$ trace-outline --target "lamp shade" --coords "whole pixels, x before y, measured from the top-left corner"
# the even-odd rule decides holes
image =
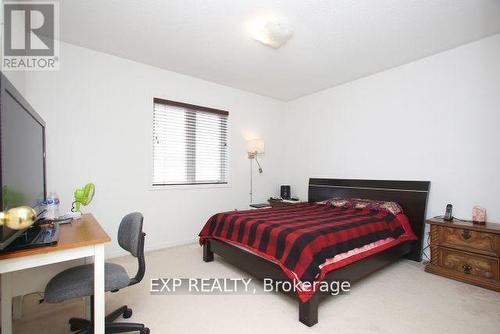
[[[247,143],[247,151],[248,153],[257,154],[263,154],[265,149],[264,141],[261,139],[252,139],[254,140],[249,140]]]

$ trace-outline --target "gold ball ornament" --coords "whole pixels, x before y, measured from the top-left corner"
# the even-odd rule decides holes
[[[26,206],[22,206],[13,208],[5,212],[0,212],[0,225],[4,225],[11,229],[18,230],[25,229],[31,226],[35,222],[36,218],[36,214],[35,210],[30,207]]]

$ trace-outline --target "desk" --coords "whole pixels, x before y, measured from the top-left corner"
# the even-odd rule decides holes
[[[12,334],[12,272],[16,271],[60,262],[89,257],[94,257],[94,286],[95,334],[104,334],[105,303],[104,276],[104,244],[110,242],[110,238],[91,214],[85,214],[79,219],[74,221],[70,224],[61,225],[59,241],[56,245],[15,251],[0,254],[1,294],[1,324],[2,334]]]

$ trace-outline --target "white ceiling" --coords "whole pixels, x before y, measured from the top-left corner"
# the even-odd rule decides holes
[[[218,83],[286,101],[365,76],[461,45],[500,32],[500,0],[266,0],[73,0],[61,2],[61,39],[67,42]],[[257,17],[273,16],[292,28],[295,34],[283,47],[277,50],[263,46],[248,36],[247,25]]]

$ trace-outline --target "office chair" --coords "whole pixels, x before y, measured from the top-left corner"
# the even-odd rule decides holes
[[[78,331],[77,334],[89,334],[93,332],[94,310],[94,269],[93,264],[88,264],[70,268],[58,274],[50,280],[46,287],[45,292],[44,301],[48,303],[58,303],[70,299],[91,296],[91,320],[75,318],[69,320],[71,331]],[[112,263],[105,263],[105,291],[116,292],[123,288],[139,283],[144,276],[145,272],[144,243],[145,235],[142,231],[143,219],[143,215],[137,211],[126,215],[122,220],[119,227],[118,236],[118,242],[121,247],[129,252],[138,259],[138,271],[134,278],[129,278],[127,272],[122,266]],[[121,314],[125,318],[130,318],[132,315],[132,310],[126,306],[122,306],[105,317],[105,329],[106,333],[140,332],[142,334],[149,334],[150,330],[142,324],[134,323],[113,323]]]

